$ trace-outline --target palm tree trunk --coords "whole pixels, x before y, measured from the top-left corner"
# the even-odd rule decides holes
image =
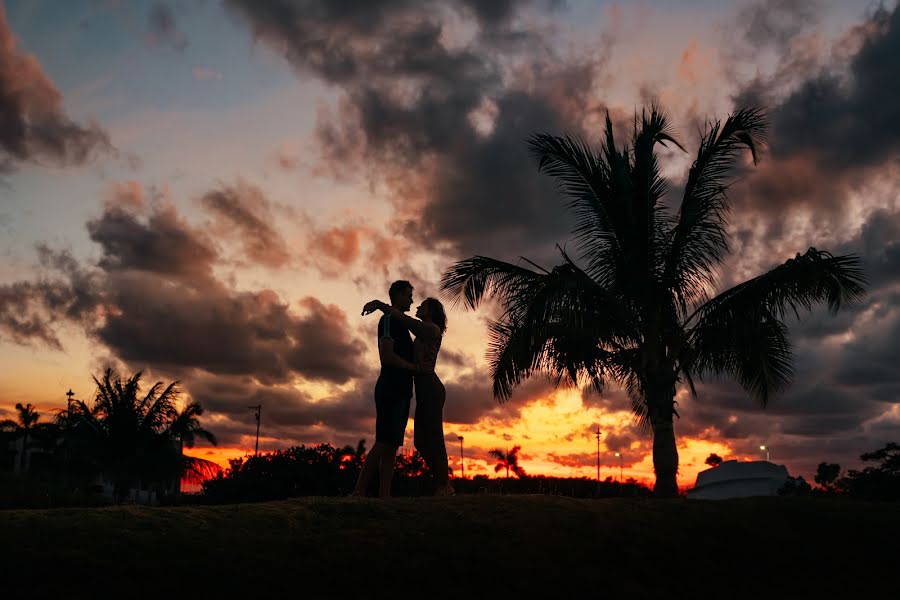
[[[676,476],[678,471],[678,454],[676,445],[671,410],[664,413],[651,420],[653,432],[653,460],[656,479],[654,490],[655,495],[661,497],[676,497],[678,493]]]

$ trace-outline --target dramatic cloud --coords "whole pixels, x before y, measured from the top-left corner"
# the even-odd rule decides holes
[[[149,366],[170,372],[203,371],[214,374],[251,376],[260,382],[287,383],[297,378],[343,384],[366,372],[362,358],[365,347],[353,334],[342,309],[307,296],[293,308],[271,290],[237,291],[213,276],[213,267],[220,256],[206,234],[184,221],[171,203],[155,202],[140,213],[132,210],[135,187],[125,185],[114,188],[121,200],[107,203],[101,216],[86,224],[92,240],[102,248],[96,267],[82,267],[69,255],[40,248],[40,258],[49,275],[35,282],[18,282],[0,287],[0,331],[17,343],[43,342],[59,348],[53,327],[60,321],[76,322],[120,359],[139,369]],[[212,205],[244,228],[261,227],[241,205],[222,200],[222,194],[210,194]]]
[[[72,166],[85,164],[98,152],[112,150],[106,133],[94,124],[83,126],[73,121],[63,112],[63,97],[44,72],[38,60],[33,56],[18,52],[14,35],[6,19],[5,11],[0,6],[0,170],[13,170],[16,164],[24,162],[53,164],[59,166]]]
[[[20,281],[0,286],[0,334],[18,344],[42,343],[56,349],[63,349],[55,330],[61,322],[72,322],[88,326],[96,312],[100,308],[95,274],[79,266],[76,260],[67,252],[54,251],[43,244],[37,247],[41,270],[35,281]]]
[[[109,272],[136,270],[179,277],[209,279],[211,272],[211,263],[219,256],[210,239],[202,232],[192,227],[179,217],[174,205],[164,204],[153,208],[145,218],[121,205],[108,206],[99,218],[89,221],[87,227],[91,240],[100,245],[103,253],[98,266]]]
[[[354,444],[365,437],[371,441],[374,429],[374,402],[372,394],[374,377],[364,376],[349,391],[313,401],[310,397],[292,386],[278,385],[262,385],[249,376],[214,376],[195,374],[186,383],[186,388],[193,399],[218,416],[216,431],[223,445],[238,444],[242,437],[254,434],[255,420],[248,406],[261,404],[263,408],[261,436],[261,447],[281,448],[294,444],[316,444],[327,440],[339,445]],[[275,440],[269,444],[266,439]]]
[[[514,259],[519,254],[546,256],[555,243],[568,237],[566,220],[552,181],[538,174],[524,143],[530,130],[582,132],[583,122],[599,108],[589,98],[607,55],[605,46],[571,59],[556,57],[537,30],[519,28],[517,16],[537,9],[525,2],[345,2],[270,0],[259,2],[232,0],[227,4],[249,22],[256,36],[284,55],[297,71],[336,85],[345,93],[335,111],[325,110],[316,131],[323,159],[338,174],[346,174],[348,165],[359,165],[391,188],[395,198],[397,232],[418,243],[457,254],[491,253]],[[476,31],[466,39],[456,22],[474,16]]]
[[[800,34],[817,24],[826,5],[825,0],[764,0],[747,5],[741,12],[736,20],[744,26],[743,35],[744,41],[757,48],[768,45],[774,45],[780,53],[789,50],[791,42]]]
[[[240,180],[235,186],[225,186],[207,193],[201,199],[201,203],[214,217],[212,232],[228,235],[236,235],[241,241],[242,248],[249,262],[254,262],[271,267],[282,267],[290,258],[287,243],[271,224],[274,220],[271,204],[259,188]]]

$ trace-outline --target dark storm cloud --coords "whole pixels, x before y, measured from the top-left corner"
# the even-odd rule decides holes
[[[113,152],[107,134],[95,124],[81,125],[69,118],[64,112],[62,95],[46,75],[40,63],[34,56],[18,52],[14,35],[7,22],[4,9],[0,5],[0,172],[14,169],[17,163],[27,162],[60,166],[75,166],[84,164],[99,152]]]
[[[339,85],[345,94],[334,115],[319,122],[317,134],[323,158],[333,172],[344,175],[356,164],[377,174],[394,192],[398,232],[421,244],[461,254],[492,253],[508,258],[542,251],[567,237],[567,223],[552,181],[538,174],[525,146],[525,138],[533,130],[580,132],[593,107],[588,97],[606,57],[605,52],[591,53],[589,58],[567,60],[553,55],[539,33],[518,28],[516,16],[538,3],[512,2],[494,3],[472,2],[436,3],[381,2],[349,3],[278,0],[259,2],[233,0],[228,4],[249,23],[257,37],[277,49],[301,75],[311,75]],[[454,44],[450,14],[474,19],[478,31],[472,40]],[[521,33],[528,42],[496,49],[492,44],[499,34]]]
[[[896,7],[891,12],[881,7],[869,21],[868,34],[849,64],[849,82],[826,72],[810,78],[772,112],[773,128],[777,135],[772,151],[775,158],[806,152],[816,152],[822,159],[822,166],[828,169],[876,166],[883,164],[887,158],[900,152],[900,74],[900,8]]]
[[[322,304],[310,297],[302,301],[306,314],[298,317],[272,291],[246,292],[233,291],[215,280],[197,284],[183,281],[165,280],[151,274],[130,272],[108,276],[107,302],[115,308],[96,332],[97,337],[119,356],[130,363],[201,369],[212,373],[253,375],[263,381],[284,382],[297,375],[307,379],[344,383],[361,372],[364,346],[351,335],[344,313],[336,306]]]
[[[145,216],[120,204],[106,206],[101,216],[86,223],[91,240],[100,245],[103,254],[98,265],[108,272],[138,270],[163,275],[192,278],[208,278],[211,273],[211,265],[219,255],[211,240],[202,232],[192,227],[181,218],[172,204],[166,204],[155,207]]]
[[[150,34],[150,42],[159,45],[167,45],[179,52],[184,52],[188,45],[186,34],[178,28],[174,11],[166,2],[156,1],[151,6],[147,16],[148,27]]]
[[[81,268],[69,253],[54,251],[43,245],[38,245],[37,249],[41,267],[40,275],[34,281],[22,281],[0,285],[0,335],[18,344],[42,343],[56,349],[62,349],[62,345],[57,336],[56,329],[61,322],[72,322],[83,325],[89,323],[99,303],[96,276],[88,270]]]
[[[743,38],[750,44],[756,47],[772,44],[782,52],[786,50],[797,35],[816,25],[827,3],[823,0],[765,0],[758,2],[754,2],[744,7],[739,13],[737,20],[743,27]]]
[[[361,377],[358,384],[346,392],[314,401],[305,394],[289,386],[263,385],[249,377],[196,374],[185,381],[185,386],[192,399],[199,402],[210,411],[227,419],[221,428],[216,429],[217,434],[222,433],[222,444],[237,443],[242,436],[255,435],[255,417],[247,407],[259,404],[263,405],[261,437],[277,439],[274,448],[300,443],[313,444],[327,441],[337,445],[354,444],[365,437],[371,443],[374,430],[374,412],[372,394],[375,379],[370,375]]]
[[[232,186],[223,186],[204,195],[201,199],[201,204],[214,216],[213,231],[234,235],[239,238],[244,252],[250,261],[272,267],[281,267],[290,259],[287,242],[272,225],[274,219],[270,202],[258,187],[244,182],[240,182]]]
[[[854,47],[859,46],[843,61],[831,61],[814,70],[790,70],[791,91],[782,97],[777,74],[771,81],[758,78],[744,86],[735,96],[735,105],[766,104],[770,106],[770,156],[735,189],[738,202],[760,211],[781,212],[806,206],[840,218],[850,205],[847,199],[849,193],[871,182],[877,171],[889,168],[896,170],[900,149],[900,43],[900,7],[888,10],[881,6],[863,26],[855,28]],[[776,228],[771,234],[775,238],[779,233]],[[848,44],[845,38],[836,45]]]
[[[444,423],[463,424],[474,424],[484,420],[495,423],[507,423],[515,421],[520,415],[523,408],[529,404],[551,395],[554,387],[539,376],[526,381],[516,389],[508,402],[500,404],[493,394],[490,380],[485,373],[469,371],[458,376],[452,381],[445,382],[446,391],[448,400],[444,409]]]
[[[171,204],[155,204],[145,216],[125,209],[121,203],[108,203],[100,217],[86,224],[92,240],[101,246],[102,253],[95,267],[81,267],[70,255],[39,247],[40,260],[52,277],[14,283],[0,287],[0,329],[16,343],[40,342],[60,346],[53,332],[56,324],[65,321],[78,323],[120,359],[139,370],[148,366],[173,371],[194,369],[222,375],[247,375],[269,383],[286,383],[294,378],[343,384],[363,373],[364,344],[353,335],[343,310],[308,296],[292,307],[271,290],[237,291],[213,276],[213,268],[218,256],[204,233],[184,221]]]

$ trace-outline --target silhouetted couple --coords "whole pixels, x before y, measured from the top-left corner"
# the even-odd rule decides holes
[[[415,447],[424,459],[436,482],[435,496],[453,495],[454,491],[448,480],[448,461],[443,432],[442,411],[445,399],[445,388],[435,372],[435,367],[447,321],[443,306],[437,299],[427,298],[416,309],[416,318],[406,315],[413,303],[413,286],[407,281],[396,281],[389,288],[390,305],[375,299],[363,307],[362,314],[367,315],[379,310],[384,313],[378,324],[378,343],[381,371],[375,387],[376,423],[375,442],[365,461],[354,491],[353,496],[363,496],[376,472],[379,478],[379,497],[389,497],[396,453],[403,442],[414,388],[415,390],[414,441]]]

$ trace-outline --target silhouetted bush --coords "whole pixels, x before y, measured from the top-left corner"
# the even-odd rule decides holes
[[[888,443],[882,448],[873,452],[861,454],[860,459],[865,462],[875,462],[876,466],[867,467],[861,471],[851,470],[842,478],[837,481],[835,485],[837,489],[850,496],[870,500],[900,500],[900,446],[896,443]]]
[[[801,475],[797,477],[789,477],[783,486],[778,491],[778,495],[783,496],[808,496],[813,495],[813,488],[809,484]]]

